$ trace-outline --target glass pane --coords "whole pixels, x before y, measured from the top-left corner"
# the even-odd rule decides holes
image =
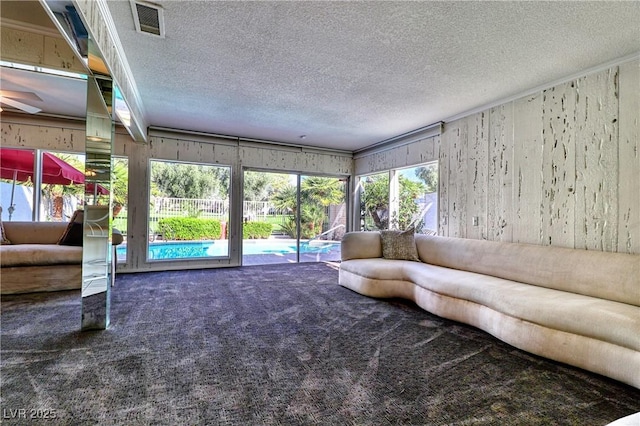
[[[230,167],[181,163],[153,160],[151,164],[150,210],[149,215],[149,241],[148,260],[165,260],[188,259],[208,257],[229,257],[229,245],[226,232],[229,218]]]
[[[399,197],[399,210],[397,228],[401,230],[414,226],[417,233],[437,231],[438,171],[436,163],[425,165],[407,169],[399,170],[398,175],[400,192]]]
[[[256,171],[244,171],[243,234],[243,265],[250,265],[297,262],[297,236],[296,232],[297,190],[297,175]]]
[[[68,222],[76,209],[81,208],[84,202],[85,155],[49,151],[41,153],[41,167],[42,179],[40,205],[40,221]]]
[[[0,154],[2,165],[2,181],[1,186],[3,211],[2,216],[3,220],[24,221],[31,221],[34,217],[40,221],[68,222],[75,210],[83,208],[84,201],[85,163],[85,154],[48,151],[39,152],[39,170],[35,170],[37,166],[36,156],[39,151],[20,149],[2,148]],[[34,201],[35,171],[41,176],[41,182],[38,201]],[[101,195],[110,193],[103,185],[96,185],[94,191]],[[38,210],[34,211],[34,203],[38,203]]]
[[[119,263],[125,262],[127,257],[127,237],[128,215],[128,159],[121,157],[113,157],[112,174],[112,182],[113,204],[112,210],[113,218],[113,227],[120,231],[123,236],[123,243],[117,246],[117,259]]]
[[[302,176],[300,194],[301,229],[300,242],[300,262],[340,261],[340,241],[345,232],[347,220],[346,203],[346,180],[337,178],[314,176]]]
[[[361,177],[359,186],[360,194],[361,222],[361,230],[366,231],[371,231],[389,229],[389,172],[382,173]]]
[[[0,185],[0,189],[2,213],[1,219],[4,221],[33,221],[33,207],[34,201],[33,194],[35,158],[35,150],[4,148],[0,148],[0,162],[1,168]]]

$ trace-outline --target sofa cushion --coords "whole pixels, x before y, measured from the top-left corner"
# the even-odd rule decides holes
[[[8,245],[0,246],[0,267],[19,266],[34,266],[64,264],[82,264],[82,247],[70,246],[65,246],[54,244],[20,244],[16,245]]]
[[[418,254],[416,247],[414,235],[414,228],[403,231],[393,230],[384,230],[380,231],[383,258],[387,259],[419,261]]]
[[[538,245],[477,240],[447,237],[416,235],[416,243],[420,258],[423,262],[444,267],[468,271],[559,290],[640,306],[640,255],[584,250]]]
[[[348,261],[342,261],[340,265],[340,269],[368,278],[386,280],[403,280],[405,279],[400,272],[401,265],[405,263],[413,263],[415,262],[393,260],[380,258],[372,258],[370,259],[356,259]]]
[[[366,232],[349,232],[345,233],[341,241],[341,260],[377,258],[382,258],[382,253],[381,238],[379,232],[368,231]]]
[[[76,210],[70,220],[65,231],[60,238],[58,242],[59,245],[82,246],[83,244],[83,236],[84,212],[81,210]]]
[[[43,222],[21,221],[4,222],[7,237],[14,245],[23,244],[57,244],[62,234],[65,230],[67,226],[67,222]]]

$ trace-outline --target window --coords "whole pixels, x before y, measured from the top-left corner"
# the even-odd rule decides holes
[[[44,152],[33,150],[23,149],[1,148],[0,157],[2,165],[2,220],[25,221],[37,220],[65,222],[69,220],[75,209],[82,205],[84,194],[84,155],[67,153],[51,152]],[[34,187],[38,175],[42,181],[39,190],[34,193]],[[41,167],[36,171],[38,160]]]
[[[398,219],[395,228],[403,230],[413,226],[418,233],[425,231],[437,231],[437,207],[438,195],[437,191],[438,181],[438,172],[436,163],[397,171],[399,191],[398,214],[393,217]]]
[[[244,171],[243,242],[243,265],[303,262],[332,261],[340,260],[340,241],[346,230],[346,178],[315,176],[256,171]]]
[[[229,245],[226,232],[229,221],[229,211],[230,167],[151,160],[150,206],[149,213],[149,237],[148,260],[168,260],[210,257],[229,257]]]
[[[360,202],[360,229],[367,231],[389,229],[397,229],[404,230],[414,226],[416,232],[437,231],[438,173],[436,162],[405,169],[396,169],[381,173],[359,177],[358,193]]]
[[[389,229],[389,173],[385,172],[366,176],[360,178],[359,183],[360,213],[360,222],[361,230],[366,231]]]

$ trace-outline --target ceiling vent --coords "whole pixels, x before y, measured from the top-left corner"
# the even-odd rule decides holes
[[[164,26],[163,9],[159,6],[152,3],[131,0],[131,4],[136,30],[141,33],[149,34],[161,37],[164,37]]]

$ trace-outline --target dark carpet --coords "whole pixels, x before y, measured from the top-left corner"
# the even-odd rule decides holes
[[[367,298],[337,285],[337,269],[322,263],[307,264],[256,266],[237,268],[119,275],[112,294],[112,326],[106,331],[80,332],[80,292],[7,296],[2,298],[1,393],[3,424],[35,424],[16,410],[25,410],[25,416],[56,417],[40,424],[293,425],[315,424],[340,425],[424,424],[429,425],[602,425],[640,410],[640,390],[606,378],[519,351],[472,327],[435,317],[409,302]]]

